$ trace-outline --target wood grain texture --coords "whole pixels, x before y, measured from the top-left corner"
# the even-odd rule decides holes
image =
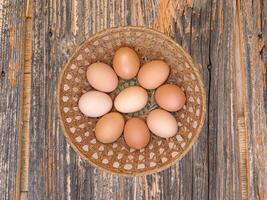
[[[4,200],[15,199],[19,198],[20,168],[19,140],[21,133],[21,124],[20,124],[22,112],[21,113],[22,98],[21,98],[23,83],[23,51],[25,8],[25,2],[22,0],[12,0],[14,1],[1,0],[0,3],[0,133],[1,131],[0,143],[0,198]]]
[[[266,183],[266,163],[261,158],[266,155],[266,133],[266,58],[266,15],[263,11],[266,6],[264,1],[248,1],[240,3],[240,9],[236,7],[236,1],[210,0],[195,0],[186,1],[162,0],[158,1],[144,0],[79,1],[75,0],[48,0],[33,2],[33,23],[32,94],[30,126],[31,134],[29,182],[29,199],[184,199],[241,199],[239,155],[239,140],[237,127],[240,95],[245,95],[244,115],[248,124],[250,161],[250,198],[255,199],[264,199],[264,180]],[[91,166],[83,160],[70,148],[61,132],[56,107],[56,86],[60,71],[70,55],[78,44],[95,33],[106,28],[125,25],[134,25],[151,27],[165,33],[174,39],[188,51],[199,66],[205,83],[208,98],[207,103],[208,112],[205,124],[197,142],[183,160],[168,169],[156,174],[143,177],[123,178],[103,172]],[[240,66],[244,66],[244,71],[246,83],[245,87],[240,86],[237,76],[240,72],[236,66],[237,60],[242,55],[244,59],[238,60]],[[237,29],[237,14],[242,25]],[[237,46],[237,40],[242,42],[243,49]],[[235,34],[237,30],[242,34]],[[238,92],[244,90],[242,94]]]
[[[243,52],[244,56],[245,76],[246,83],[245,90],[245,114],[249,135],[248,133],[249,157],[250,161],[249,165],[250,169],[249,173],[250,181],[250,199],[267,199],[267,190],[266,186],[267,182],[267,115],[267,92],[266,88],[267,84],[266,80],[267,54],[267,2],[258,0],[259,1],[241,1],[240,6],[240,12],[242,25],[242,29],[244,34],[244,47]]]

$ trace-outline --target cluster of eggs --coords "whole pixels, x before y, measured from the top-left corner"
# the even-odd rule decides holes
[[[103,143],[114,143],[123,134],[125,142],[131,147],[137,149],[143,148],[149,143],[151,136],[150,131],[157,136],[164,138],[168,138],[173,136],[177,133],[178,129],[177,123],[175,117],[169,112],[175,112],[181,109],[185,103],[186,99],[184,92],[178,86],[171,84],[164,84],[168,77],[170,72],[170,67],[163,60],[155,60],[147,62],[140,69],[140,61],[136,52],[132,49],[128,47],[122,47],[115,52],[113,60],[113,68],[106,64],[101,62],[94,63],[89,66],[87,70],[87,79],[89,83],[95,90],[90,91],[82,95],[79,100],[79,109],[86,117],[102,117],[96,122],[95,133],[96,139]],[[139,111],[144,108],[148,101],[148,95],[147,90],[155,90],[154,98],[156,102],[161,108],[154,109],[148,113],[146,120],[136,117],[132,117],[125,122],[124,116],[120,113],[133,113]],[[137,79],[140,86],[131,86],[123,90],[115,97],[114,106],[117,112],[113,112],[107,113],[112,109],[113,103],[111,97],[107,94],[115,90],[118,85],[118,76],[122,79],[129,80],[137,76]]]

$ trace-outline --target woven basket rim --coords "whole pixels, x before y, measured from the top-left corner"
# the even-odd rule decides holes
[[[163,33],[151,28],[146,27],[142,26],[119,26],[105,29],[98,32],[87,38],[79,44],[77,45],[75,50],[71,54],[71,56],[67,59],[63,65],[63,69],[60,70],[58,80],[56,92],[57,92],[57,110],[61,128],[64,135],[67,141],[77,154],[87,161],[91,165],[96,168],[108,173],[115,175],[126,177],[139,176],[144,176],[159,172],[164,170],[175,164],[185,156],[189,151],[195,143],[198,138],[202,128],[205,120],[206,110],[206,94],[203,80],[198,69],[193,61],[191,57],[178,43],[168,36]],[[60,88],[64,73],[67,67],[72,60],[76,54],[82,48],[85,43],[88,43],[98,37],[114,31],[115,30],[142,30],[151,32],[160,36],[165,40],[167,40],[171,43],[182,52],[188,60],[190,65],[195,73],[200,86],[201,95],[203,100],[202,106],[202,110],[199,125],[195,132],[195,135],[189,143],[187,147],[179,156],[169,163],[165,165],[158,168],[153,169],[142,172],[131,172],[127,173],[110,171],[94,163],[87,157],[79,151],[77,147],[74,145],[69,137],[65,128],[64,123],[61,116],[60,107]]]

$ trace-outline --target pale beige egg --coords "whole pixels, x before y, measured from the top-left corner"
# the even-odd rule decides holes
[[[102,92],[96,91],[89,91],[81,96],[78,103],[78,106],[80,110],[85,116],[90,117],[99,117],[107,113],[111,110],[112,106],[112,100],[110,96]]]
[[[115,107],[117,111],[124,113],[131,113],[136,112],[142,109],[146,104],[148,100],[148,95],[146,90],[141,87],[137,86],[133,86],[123,90],[119,93],[115,99],[114,104]]]
[[[177,133],[178,129],[177,122],[173,115],[166,111],[161,109],[155,109],[148,114],[147,119],[147,124],[151,132],[160,137],[164,138],[168,138],[172,137]]]

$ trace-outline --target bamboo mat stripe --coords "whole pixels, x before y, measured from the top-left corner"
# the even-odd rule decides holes
[[[29,157],[30,135],[30,122],[31,100],[31,74],[32,52],[32,0],[27,0],[26,11],[26,23],[25,27],[24,50],[24,69],[23,92],[23,109],[22,122],[21,155],[21,161],[22,159],[21,165],[20,186],[20,200],[24,200],[28,199],[28,188],[29,166]]]
[[[242,200],[249,199],[249,193],[248,174],[248,154],[247,149],[248,151],[247,140],[247,132],[245,123],[245,119],[244,117],[240,117],[238,120],[238,125],[239,141],[240,167],[241,188],[241,190]]]

